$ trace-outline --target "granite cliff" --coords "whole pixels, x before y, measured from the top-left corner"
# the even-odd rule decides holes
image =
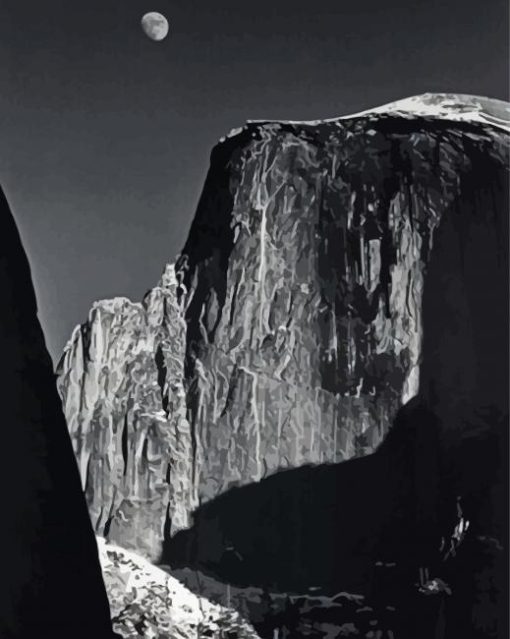
[[[56,387],[52,365],[37,316],[37,306],[28,262],[6,200],[0,190],[0,292],[2,299],[2,312],[0,320],[1,388],[3,443],[0,449],[0,478],[2,513],[0,540],[0,636],[4,639],[31,639],[38,637],[89,639],[113,639],[107,598],[101,574],[97,548],[81,487],[72,447]]]
[[[174,266],[168,265],[159,285],[139,304],[122,299],[98,302],[68,343],[58,369],[60,391],[95,529],[114,543],[133,548],[154,559],[160,555],[162,539],[189,525],[192,510],[234,486],[254,483],[282,469],[346,460],[373,452],[382,441],[400,407],[419,392],[421,375],[430,391],[434,358],[423,372],[423,295],[438,228],[455,213],[448,232],[463,235],[462,209],[469,203],[482,226],[507,214],[503,196],[508,157],[508,104],[469,96],[425,95],[348,117],[316,122],[251,122],[224,138],[212,152],[210,169],[186,245]],[[449,367],[433,390],[445,406],[454,381],[460,374],[462,392],[457,394],[457,405],[478,386],[460,367]],[[486,233],[483,245],[490,250],[491,240]],[[492,384],[483,382],[487,399]],[[478,382],[488,373],[479,370]]]
[[[174,270],[171,266],[166,269],[159,285],[150,291],[141,303],[134,303],[123,297],[96,303],[90,312],[88,322],[75,329],[59,367],[60,374],[59,385],[91,516],[97,531],[143,553],[153,559],[157,557],[167,508],[174,530],[187,526],[191,506],[189,487],[191,456],[191,436],[186,414],[184,375],[185,324],[177,298]]]

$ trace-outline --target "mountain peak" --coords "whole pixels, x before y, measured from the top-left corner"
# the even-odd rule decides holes
[[[220,142],[233,138],[247,130],[250,126],[270,124],[305,125],[340,124],[345,120],[364,117],[369,117],[384,115],[397,116],[407,119],[422,118],[434,118],[459,122],[477,122],[491,125],[510,133],[510,103],[497,99],[473,95],[452,93],[438,93],[428,92],[388,103],[378,107],[374,107],[363,111],[331,118],[312,120],[278,120],[264,119],[248,120],[244,126],[232,129],[227,136],[221,137]]]
[[[442,93],[426,93],[406,98],[355,114],[337,118],[341,120],[360,116],[376,114],[392,114],[404,117],[433,117],[456,121],[476,121],[497,126],[510,132],[510,103],[501,100],[485,97],[462,94]]]

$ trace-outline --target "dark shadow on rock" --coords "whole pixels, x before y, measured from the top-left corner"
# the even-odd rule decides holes
[[[330,597],[341,591],[361,594],[372,610],[379,610],[379,625],[390,615],[392,635],[396,638],[431,639],[455,638],[454,627],[463,628],[463,637],[500,637],[496,634],[467,634],[472,625],[468,602],[475,608],[479,590],[475,567],[494,573],[483,558],[486,548],[475,540],[482,534],[498,542],[501,522],[486,518],[484,510],[488,495],[495,493],[493,508],[502,495],[500,476],[494,469],[506,435],[495,423],[474,441],[464,442],[446,456],[440,448],[440,421],[416,398],[401,410],[383,445],[372,455],[335,465],[309,466],[281,472],[258,483],[233,489],[196,510],[193,528],[166,542],[164,561],[174,569],[191,567],[224,583],[246,588],[255,586],[275,592],[326,595]],[[500,613],[506,585],[500,574],[495,583],[500,591],[496,601],[477,613],[482,623],[500,628],[503,621],[493,618],[499,604]],[[424,581],[436,578],[452,584],[453,595],[428,596],[419,590],[420,568]],[[473,527],[457,549],[455,531],[461,518]],[[453,453],[457,466],[472,469],[466,476],[450,474]],[[259,628],[269,628],[283,616],[281,610],[274,619],[269,612]],[[336,616],[347,623],[344,610]],[[326,613],[323,606],[316,614],[322,618]]]
[[[256,484],[234,489],[197,509],[193,528],[166,542],[164,561],[175,567],[192,566],[232,584],[255,585],[299,594],[316,585],[329,595],[341,589],[400,603],[400,636],[427,637],[506,637],[508,580],[498,567],[507,558],[508,514],[508,172],[487,174],[480,164],[461,177],[461,195],[445,216],[436,235],[423,298],[424,345],[420,396],[401,409],[383,444],[375,454],[335,465],[309,466],[281,472]],[[453,585],[440,614],[436,599],[421,596],[416,585],[420,569]],[[459,522],[470,522],[462,543],[456,548]],[[419,609],[431,622],[415,627]],[[376,565],[394,565],[390,576]]]
[[[281,472],[258,483],[234,489],[196,510],[193,528],[167,540],[163,561],[174,567],[191,566],[231,584],[252,585],[299,593],[317,585],[326,593],[345,590],[400,603],[399,637],[406,639],[506,638],[508,634],[508,574],[506,569],[508,553],[508,289],[509,190],[507,165],[493,162],[476,148],[476,141],[464,140],[462,149],[467,159],[458,174],[458,196],[445,212],[434,238],[423,294],[423,341],[419,396],[402,408],[380,449],[372,455],[335,465],[311,466]],[[430,590],[416,588],[419,573],[425,582],[428,575],[453,584],[440,607]],[[378,564],[395,566],[389,579],[376,569]]]
[[[95,539],[89,519],[73,452],[55,383],[52,364],[37,317],[37,308],[28,262],[6,200],[0,191],[0,293],[2,301],[0,324],[2,435],[0,451],[0,476],[2,519],[0,538],[0,636],[4,639],[32,639],[39,637],[86,639],[109,639],[113,638],[108,603],[101,574]]]
[[[261,585],[284,591],[303,592],[314,585],[331,594],[340,588],[353,592],[366,590],[376,561],[400,562],[404,558],[418,570],[421,561],[432,561],[437,551],[441,528],[448,525],[438,519],[435,507],[439,496],[437,433],[433,416],[413,402],[399,415],[391,432],[380,451],[372,455],[338,464],[307,466],[278,473],[258,483],[233,489],[199,508],[195,513],[193,529],[179,533],[166,543],[164,561],[173,567],[194,566],[238,585]],[[414,471],[422,458],[427,460],[418,474]]]
[[[508,502],[509,332],[509,175],[508,166],[490,166],[482,155],[467,153],[471,163],[470,170],[459,175],[460,196],[443,220],[436,234],[423,296],[423,360],[420,385],[421,401],[433,411],[439,422],[442,482],[452,493],[460,496],[465,518],[470,524],[466,539],[445,567],[445,576],[452,588],[445,624],[445,637],[506,639],[508,635]]]

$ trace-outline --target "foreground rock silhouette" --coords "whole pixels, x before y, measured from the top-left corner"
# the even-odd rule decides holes
[[[5,639],[113,639],[109,609],[99,563],[97,548],[81,487],[78,471],[56,387],[52,365],[37,316],[36,301],[28,262],[4,194],[0,191],[0,294],[2,301],[0,320],[1,383],[0,389],[2,444],[0,448],[0,502],[1,506],[0,547],[0,638]]]

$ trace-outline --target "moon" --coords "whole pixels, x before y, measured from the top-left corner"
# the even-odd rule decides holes
[[[141,26],[146,35],[151,39],[158,42],[164,40],[168,34],[169,30],[169,23],[165,16],[157,12],[149,12],[144,15],[141,20]]]

